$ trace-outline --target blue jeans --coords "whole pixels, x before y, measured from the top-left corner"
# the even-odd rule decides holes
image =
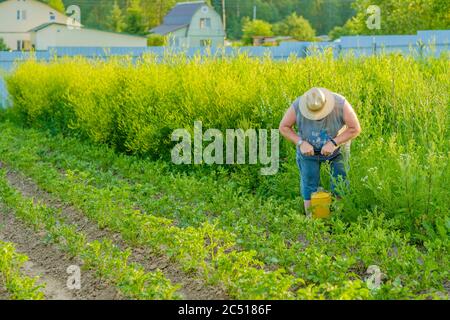
[[[334,195],[339,195],[336,190],[336,182],[338,182],[341,178],[347,186],[348,184],[346,167],[343,155],[339,153],[328,158],[320,155],[312,156],[304,156],[298,153],[297,154],[297,163],[300,173],[300,181],[301,193],[304,200],[311,200],[311,194],[317,191],[320,183],[320,167],[322,163],[329,162],[331,169],[331,190]]]

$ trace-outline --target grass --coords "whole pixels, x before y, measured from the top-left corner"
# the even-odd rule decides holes
[[[298,297],[341,297],[347,294],[346,287],[353,288],[367,278],[367,268],[371,265],[378,265],[386,276],[381,290],[370,294],[356,291],[353,297],[408,298],[445,292],[443,285],[448,277],[445,267],[448,263],[448,241],[430,238],[420,246],[416,246],[409,235],[401,232],[393,219],[387,219],[383,213],[374,211],[352,223],[346,223],[337,215],[330,221],[309,221],[298,213],[298,203],[271,199],[263,201],[256,196],[248,195],[232,196],[234,185],[219,184],[213,179],[204,178],[201,182],[188,175],[169,176],[164,174],[164,165],[146,162],[133,157],[116,155],[113,150],[66,138],[48,136],[38,131],[19,129],[5,123],[2,127],[3,135],[0,139],[1,159],[35,180],[41,187],[83,210],[101,225],[120,231],[131,243],[150,246],[161,250],[160,244],[164,244],[162,252],[173,256],[186,267],[207,271],[214,280],[220,275],[221,283],[229,284],[228,290],[238,298],[247,297],[256,284],[247,285],[226,279],[249,279],[249,264],[234,275],[239,264],[235,260],[235,268],[228,264],[216,267],[212,274],[208,261],[215,258],[204,252],[203,236],[194,236],[200,231],[205,229],[205,224],[214,226],[210,232],[216,240],[208,242],[218,244],[219,248],[224,245],[217,239],[230,239],[239,248],[256,252],[256,256],[268,270],[283,268],[298,279]],[[174,242],[164,238],[165,229],[148,229],[151,222],[158,223],[158,217],[167,221],[165,228],[171,228],[169,234],[179,233]],[[260,290],[267,290],[262,297],[273,298],[267,288],[280,286],[284,283],[280,274],[274,284],[268,280],[260,285]],[[289,280],[286,284],[291,283],[283,290],[277,290],[277,295],[284,293],[289,297],[295,285]],[[233,261],[233,255],[227,255],[215,261]],[[139,207],[144,216],[138,212],[124,214]],[[220,237],[219,229],[227,231]],[[174,222],[178,228],[170,227]]]
[[[8,184],[4,170],[0,170],[0,201],[20,219],[25,222],[36,231],[45,231],[45,239],[57,245],[69,255],[80,257],[85,267],[95,271],[98,277],[116,286],[123,296],[132,299],[175,299],[180,297],[176,292],[179,287],[173,286],[160,270],[148,273],[140,265],[128,263],[129,251],[122,251],[109,240],[87,242],[85,234],[77,231],[75,226],[67,223],[57,210],[48,207],[40,203],[35,204],[33,199],[26,198]],[[24,294],[16,297],[20,299],[25,298]]]
[[[3,285],[11,300],[40,300],[44,299],[44,295],[42,291],[44,284],[40,285],[36,285],[37,278],[30,278],[22,273],[21,269],[26,261],[28,261],[28,257],[22,254],[16,252],[14,244],[7,242],[0,241],[0,276],[2,287]]]
[[[301,59],[291,59],[282,62],[241,56],[229,59],[199,58],[188,60],[180,56],[168,56],[157,64],[154,56],[146,56],[133,64],[127,57],[101,61],[81,59],[61,59],[45,64],[31,60],[19,66],[6,80],[14,106],[2,115],[17,125],[4,122],[0,139],[1,158],[35,180],[42,188],[78,207],[99,224],[124,233],[132,244],[146,244],[171,256],[188,271],[200,272],[208,280],[225,286],[233,298],[373,298],[390,299],[440,297],[447,294],[450,211],[448,184],[450,180],[449,149],[450,64],[447,57],[416,59],[394,55],[332,58],[328,53]],[[217,165],[177,166],[170,163],[170,134],[177,128],[192,130],[193,122],[201,119],[204,129],[251,128],[275,129],[291,101],[312,86],[322,86],[343,94],[354,107],[361,121],[363,133],[352,145],[349,176],[351,188],[334,208],[333,219],[310,222],[302,214],[294,147],[284,142],[281,147],[281,170],[276,176],[260,177],[258,166],[225,166]],[[368,290],[365,282],[370,265],[378,265],[384,274],[383,284],[379,290]],[[157,232],[160,228],[176,235],[169,239]]]

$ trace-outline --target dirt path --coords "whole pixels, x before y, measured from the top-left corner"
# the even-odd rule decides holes
[[[3,288],[2,282],[0,278],[0,301],[3,300],[8,300],[9,298],[9,296],[7,292]]]
[[[103,238],[110,238],[120,249],[125,249],[130,247],[122,240],[121,234],[104,229],[100,229],[95,222],[90,221],[84,214],[75,208],[65,204],[50,194],[42,190],[30,179],[17,172],[12,171],[8,171],[7,178],[11,186],[12,186],[21,192],[23,196],[38,199],[50,207],[61,209],[63,216],[67,222],[77,226],[77,230],[83,232],[87,237],[88,241],[100,240]],[[159,269],[175,284],[181,284],[182,288],[179,291],[185,299],[192,300],[220,300],[229,299],[223,289],[219,287],[206,285],[202,280],[195,278],[195,275],[188,275],[166,257],[153,255],[147,248],[131,248],[132,252],[129,260],[140,264],[148,271]]]
[[[13,214],[0,205],[0,240],[13,243],[15,245],[17,252],[27,255],[30,260],[24,264],[23,273],[31,277],[40,277],[38,284],[45,283],[45,287],[44,292],[46,299],[55,300],[104,300],[119,299],[120,297],[116,289],[101,282],[94,277],[93,272],[81,270],[81,290],[72,290],[68,289],[66,284],[69,276],[66,271],[70,265],[82,265],[80,261],[76,259],[69,259],[59,250],[53,245],[44,243],[44,234],[35,232],[20,221],[15,218]]]

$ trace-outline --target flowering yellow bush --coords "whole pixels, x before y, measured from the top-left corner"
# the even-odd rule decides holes
[[[449,105],[450,79],[448,75],[450,64],[448,57],[419,59],[397,55],[385,55],[357,58],[351,56],[334,59],[330,53],[324,53],[301,59],[292,58],[285,61],[274,61],[269,58],[256,59],[241,55],[232,58],[198,57],[191,59],[176,55],[166,56],[161,60],[151,54],[133,62],[130,57],[112,58],[107,61],[78,58],[56,60],[50,63],[42,63],[31,60],[18,66],[15,72],[7,78],[8,89],[13,99],[12,113],[29,125],[49,130],[54,133],[70,134],[113,146],[117,151],[146,156],[155,159],[169,160],[173,143],[169,137],[174,130],[180,128],[192,129],[194,121],[203,121],[203,129],[213,128],[224,130],[228,128],[277,128],[282,115],[294,99],[313,86],[323,86],[344,95],[354,107],[361,121],[363,133],[353,145],[350,176],[352,191],[345,199],[347,211],[357,214],[381,205],[388,216],[400,216],[403,227],[417,234],[446,237],[448,230],[448,180],[450,176],[449,160]],[[240,182],[250,189],[266,195],[291,195],[297,192],[297,181],[293,148],[284,141],[281,149],[282,171],[276,177],[260,178],[251,167],[244,167],[239,173]]]

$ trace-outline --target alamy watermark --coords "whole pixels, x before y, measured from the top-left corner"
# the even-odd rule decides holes
[[[379,6],[375,5],[371,5],[367,8],[366,12],[368,15],[368,17],[366,21],[366,25],[369,30],[380,30],[381,28],[381,9]]]
[[[378,265],[370,265],[367,270],[366,273],[370,275],[369,276],[366,280],[367,287],[371,290],[377,291],[376,290],[380,289],[380,288],[382,284],[382,278],[384,275]]]
[[[67,269],[66,271],[69,276],[66,284],[68,289],[71,290],[80,290],[81,288],[81,270],[79,266],[75,265],[70,265]]]
[[[261,175],[274,175],[278,172],[279,166],[279,149],[280,137],[278,128],[270,130],[270,141],[269,138],[269,130],[265,129],[227,129],[224,133],[217,129],[209,129],[204,132],[201,120],[194,123],[194,129],[193,140],[191,133],[185,129],[178,129],[173,132],[171,136],[172,141],[179,142],[171,151],[172,162],[177,165],[186,164],[206,164],[210,165],[215,164],[221,165],[225,164],[229,165],[238,164],[238,165],[247,164],[255,165],[259,164],[265,166],[260,171]],[[205,142],[209,144],[204,148]]]
[[[66,13],[68,17],[66,22],[67,26],[68,29],[72,30],[81,28],[81,8],[77,5],[71,5],[66,9]]]

